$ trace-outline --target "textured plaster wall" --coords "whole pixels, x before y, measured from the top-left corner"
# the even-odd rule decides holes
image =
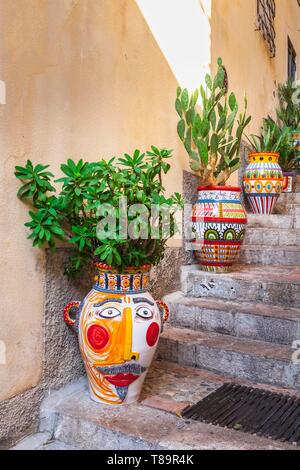
[[[131,151],[136,147],[145,148],[152,144],[173,148],[176,155],[170,177],[165,183],[168,190],[181,190],[182,168],[186,160],[177,138],[176,128],[177,118],[173,108],[177,83],[134,0],[0,0],[0,78],[6,85],[6,105],[0,105],[1,184],[0,189],[1,230],[0,235],[0,277],[1,283],[0,340],[6,342],[6,364],[0,364],[0,440],[11,434],[20,432],[33,423],[44,387],[61,385],[63,381],[73,379],[81,368],[76,343],[61,322],[61,308],[70,295],[56,265],[45,271],[45,259],[43,253],[31,248],[24,226],[27,208],[15,196],[18,184],[13,175],[14,166],[25,162],[26,158],[51,164],[53,170],[57,173],[61,161],[70,156],[77,160],[82,156],[90,160]],[[61,334],[56,335],[56,328],[61,329]],[[46,289],[45,298],[43,291],[44,282]],[[66,346],[68,354],[62,354]],[[50,303],[49,289],[53,298]]]
[[[287,38],[289,34],[299,58],[300,54],[300,9],[297,0],[276,0],[276,15],[275,22],[277,54],[274,59],[269,58],[268,50],[260,32],[256,30],[256,22],[257,0],[212,0],[211,27],[212,55],[212,65],[215,66],[218,57],[221,56],[228,72],[230,89],[236,92],[241,101],[245,92],[248,98],[249,106],[249,112],[252,116],[252,121],[248,132],[257,132],[260,126],[262,118],[269,114],[273,115],[276,104],[276,97],[275,93],[278,83],[283,82],[287,79]]]
[[[0,338],[5,341],[7,348],[7,366],[0,365],[0,399],[5,399],[36,385],[40,379],[42,358],[41,341],[43,310],[43,254],[31,248],[25,236],[26,207],[15,199],[17,184],[13,175],[14,164],[23,164],[27,156],[35,161],[50,162],[56,172],[61,161],[71,155],[76,159],[84,156],[89,160],[133,150],[136,146],[144,148],[152,144],[174,148],[177,154],[176,118],[173,107],[176,82],[134,1],[130,0],[25,0],[1,0],[0,5],[0,77],[7,85],[7,103],[0,108],[1,148],[1,214],[2,218],[0,272],[2,292]],[[173,166],[170,186],[181,189],[181,161],[177,158]]]

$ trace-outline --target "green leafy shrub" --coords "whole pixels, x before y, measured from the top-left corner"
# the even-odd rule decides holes
[[[25,167],[15,166],[15,175],[23,183],[18,192],[18,198],[30,200],[34,209],[29,211],[30,221],[25,224],[31,232],[28,238],[32,239],[33,245],[40,248],[47,247],[55,251],[58,240],[68,241],[75,248],[75,254],[70,257],[65,273],[71,277],[76,275],[83,266],[96,258],[103,262],[118,268],[120,272],[129,266],[140,266],[144,264],[156,264],[162,259],[167,241],[178,229],[175,219],[176,210],[184,205],[179,192],[167,197],[162,182],[162,174],[168,173],[170,166],[168,161],[173,151],[151,147],[145,154],[136,149],[133,155],[125,154],[122,158],[92,162],[85,162],[81,160],[76,163],[71,159],[60,166],[64,176],[54,181],[63,185],[58,195],[50,180],[55,176],[47,170],[49,166],[39,164],[35,166],[28,160]],[[142,205],[148,214],[136,223],[137,213],[123,212],[120,202],[126,198],[128,207],[138,204]],[[98,225],[106,216],[113,217],[115,224],[111,233],[107,231],[99,237]],[[164,223],[164,218],[161,212],[157,214],[154,222],[151,210],[154,204],[169,209],[168,223]],[[132,223],[133,237],[128,238],[127,233],[119,235],[123,220],[128,224]],[[141,229],[150,234],[155,221],[157,228],[155,238],[141,236]]]
[[[277,117],[281,125],[280,127],[288,127],[292,130],[297,130],[300,125],[300,105],[299,101],[300,97],[300,86],[296,82],[290,81],[278,85],[278,94],[279,106],[276,111]]]
[[[287,126],[281,129],[275,121],[269,116],[268,118],[264,118],[262,126],[261,125],[260,135],[252,135],[248,138],[247,138],[251,146],[255,152],[259,153],[266,152],[270,153],[275,152],[282,153],[291,151],[292,145],[290,134],[290,130]]]
[[[282,128],[269,116],[263,119],[260,135],[251,135],[248,140],[254,152],[261,153],[279,153],[279,163],[282,169],[286,171],[293,167],[295,155],[293,151],[293,142],[291,138],[290,128],[286,127]]]
[[[243,112],[238,115],[238,103],[234,93],[228,94],[225,82],[225,70],[219,57],[217,75],[213,78],[207,74],[205,79],[206,87],[200,86],[201,107],[197,106],[200,90],[196,89],[190,96],[187,89],[178,88],[175,106],[180,119],[177,128],[178,134],[183,143],[190,158],[190,168],[199,175],[200,183],[206,185],[224,185],[230,175],[240,167],[240,146],[243,133],[251,118],[246,116],[247,106],[247,101],[245,97]]]

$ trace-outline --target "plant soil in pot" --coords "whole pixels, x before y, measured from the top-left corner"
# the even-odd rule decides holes
[[[246,195],[254,214],[271,214],[274,208],[276,202],[282,191],[283,179],[283,174],[281,168],[278,163],[279,153],[266,153],[250,153],[248,157],[249,159],[249,163],[245,171],[243,182]]]
[[[65,307],[64,316],[66,323],[73,327],[78,335],[80,349],[88,379],[91,398],[100,403],[119,405],[132,403],[138,400],[142,386],[156,350],[163,322],[168,319],[168,307],[161,301],[155,302],[147,290],[150,277],[150,265],[137,268],[127,268],[124,273],[120,273],[111,267],[101,263],[95,263],[96,271],[93,288],[82,302],[71,302]]]
[[[240,248],[244,239],[247,220],[246,214],[241,201],[241,193],[242,189],[238,187],[211,187],[198,187],[199,200],[193,205],[192,218],[192,228],[195,239],[192,244],[195,252],[196,258],[203,270],[217,272],[227,272],[238,258]]]

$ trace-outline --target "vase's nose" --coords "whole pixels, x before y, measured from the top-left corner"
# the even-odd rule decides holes
[[[124,355],[124,360],[127,361],[134,360],[138,360],[140,356],[138,352],[136,352],[132,351],[132,335],[133,327],[132,314],[132,310],[130,307],[126,307],[123,311],[123,315],[125,323],[125,334]]]

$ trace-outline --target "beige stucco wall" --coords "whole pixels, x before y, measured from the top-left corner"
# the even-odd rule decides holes
[[[0,276],[1,286],[0,339],[6,342],[7,364],[0,366],[0,400],[14,395],[37,384],[40,378],[42,359],[43,275],[43,254],[31,247],[22,223],[26,220],[26,208],[15,196],[18,184],[13,175],[14,164],[24,164],[27,157],[35,161],[49,162],[56,173],[60,162],[71,155],[76,159],[82,156],[90,160],[152,145],[172,147],[180,155],[176,131],[177,118],[173,111],[176,82],[170,69],[154,40],[134,0],[0,0],[0,79],[7,83],[7,103],[0,108],[1,181],[0,190],[1,229]],[[174,162],[167,187],[181,191],[181,160],[179,156]]]
[[[0,167],[0,207],[1,213],[0,250],[0,282],[1,288],[0,339],[6,343],[7,363],[0,366],[0,400],[13,396],[37,384],[40,380],[42,363],[43,276],[43,254],[30,246],[25,234],[26,207],[14,197],[18,184],[13,175],[14,166],[25,162],[27,157],[35,161],[50,162],[56,173],[60,162],[71,155],[76,159],[82,156],[90,160],[132,150],[136,147],[145,148],[152,145],[173,147],[175,156],[170,175],[165,181],[167,189],[180,191],[182,168],[188,169],[188,160],[176,133],[177,117],[174,111],[174,100],[177,83],[167,59],[160,49],[134,0],[0,0],[0,79],[7,83],[7,104],[0,106],[0,140],[2,163]],[[245,89],[249,99],[249,111],[254,116],[251,130],[257,130],[261,117],[273,110],[275,82],[286,79],[286,37],[288,32],[300,56],[298,25],[300,8],[295,0],[277,0],[277,59],[270,60],[260,33],[254,31],[256,0],[212,0],[211,33],[212,64],[221,55],[228,70],[230,86],[241,99]],[[172,16],[165,26],[172,29]],[[176,37],[180,43],[180,30]]]
[[[212,65],[216,63],[218,57],[221,56],[228,72],[230,89],[236,92],[238,97],[241,101],[245,92],[249,103],[249,112],[252,116],[252,121],[249,127],[249,133],[258,131],[263,117],[269,114],[273,115],[276,104],[276,94],[277,84],[287,79],[287,37],[290,36],[299,58],[300,54],[300,9],[297,0],[276,0],[276,14],[275,23],[277,53],[274,59],[269,58],[268,50],[260,32],[256,30],[256,22],[257,0],[212,0],[211,25],[212,55]]]

